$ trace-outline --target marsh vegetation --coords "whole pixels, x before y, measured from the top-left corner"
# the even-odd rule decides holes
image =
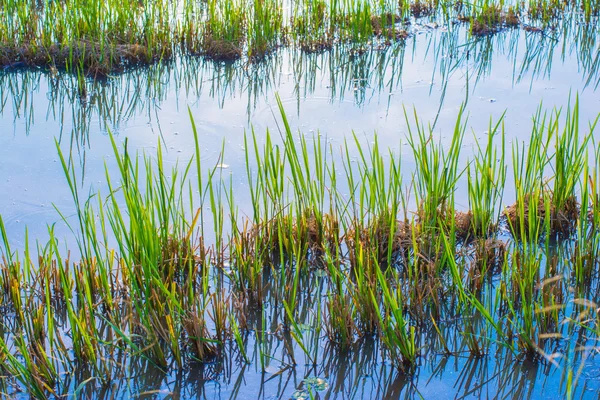
[[[491,122],[487,136],[462,163],[461,151],[468,119],[460,111],[448,147],[441,144],[414,111],[405,110],[410,129],[407,139],[417,166],[410,176],[404,174],[400,157],[379,147],[376,137],[366,149],[351,137],[341,148],[334,148],[319,138],[292,133],[280,102],[281,145],[275,144],[269,131],[260,145],[255,131],[245,135],[246,175],[252,214],[239,214],[236,200],[241,194],[233,191],[221,164],[204,166],[198,156],[168,169],[163,161],[161,145],[154,156],[132,153],[112,139],[119,175],[106,174],[109,192],[86,195],[78,189],[73,159],[56,147],[76,209],[76,219],[64,219],[77,239],[79,257],[73,260],[50,230],[48,243],[13,252],[0,219],[3,245],[2,272],[4,330],[0,347],[5,370],[34,396],[60,395],[74,388],[61,385],[63,374],[72,375],[74,366],[85,364],[97,388],[107,387],[139,358],[161,370],[184,370],[192,363],[204,363],[223,358],[236,363],[256,363],[263,372],[274,360],[285,369],[297,364],[318,366],[327,351],[345,352],[366,341],[374,341],[380,355],[400,373],[410,376],[431,358],[461,354],[478,359],[501,351],[521,360],[559,365],[565,370],[564,395],[571,395],[577,386],[578,370],[595,346],[598,327],[593,293],[596,289],[600,232],[600,147],[593,137],[596,121],[580,122],[577,98],[566,110],[541,110],[532,119],[530,139],[506,147],[502,120]],[[468,210],[456,208],[454,187],[462,174],[468,177]],[[503,209],[503,187],[509,182],[517,187],[515,203]],[[196,154],[201,153],[193,118],[190,126],[196,138]],[[205,231],[216,233],[214,243],[206,243]],[[351,148],[358,150],[359,158],[350,158]],[[511,159],[514,176],[506,176]]]
[[[238,0],[119,2],[110,1],[28,2],[0,0],[0,103],[5,145],[0,216],[0,394],[11,398],[246,397],[308,398],[489,397],[535,398],[548,391],[566,399],[597,396],[600,241],[600,141],[595,93],[598,83],[597,3],[586,1],[477,2],[316,0],[247,2]],[[33,165],[30,185],[39,185],[50,221],[35,213],[24,230],[11,212],[32,202],[16,176]],[[40,153],[22,151],[29,161],[11,165],[12,141],[39,141]],[[136,126],[145,133],[143,142],[127,129]],[[6,133],[12,122],[14,140]]]
[[[117,1],[28,1],[1,0],[0,5],[0,66],[5,68],[42,66],[53,73],[64,70],[83,76],[103,77],[138,66],[169,60],[178,54],[204,56],[211,59],[230,61],[241,59],[251,62],[258,61],[281,47],[295,47],[307,52],[318,52],[330,49],[337,44],[346,44],[358,53],[374,48],[384,48],[406,39],[415,20],[426,18],[440,24],[466,24],[471,35],[475,37],[494,34],[506,29],[518,28],[543,34],[556,30],[565,19],[578,24],[595,26],[600,6],[597,2],[576,0],[565,2],[550,0],[509,3],[502,1],[479,0],[468,4],[462,1],[446,2],[427,0],[406,1],[386,0],[306,0],[298,1],[270,0],[251,2],[237,0]]]

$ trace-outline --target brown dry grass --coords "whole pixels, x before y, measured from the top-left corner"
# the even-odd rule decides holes
[[[150,54],[145,46],[137,44],[102,44],[86,40],[79,40],[68,43],[54,44],[46,47],[33,43],[17,47],[6,43],[0,44],[0,67],[9,68],[13,66],[42,67],[65,69],[82,68],[85,74],[97,78],[106,76],[110,73],[122,71],[129,66],[149,63],[157,58]]]
[[[383,15],[373,15],[371,18],[371,24],[374,34],[379,36],[384,33],[385,28],[390,28],[395,24],[401,21],[401,17],[397,15],[390,13],[386,13]]]
[[[393,232],[386,220],[382,218],[372,221],[370,225],[366,227],[355,227],[350,229],[345,236],[345,242],[348,249],[352,250],[359,247],[367,249],[375,249],[377,258],[380,265],[387,265],[388,250],[390,251],[393,257],[401,254],[411,248],[412,244],[412,238],[411,225],[403,221],[397,221],[393,228]],[[355,264],[351,257],[351,265]],[[350,256],[354,252],[350,251]]]
[[[410,12],[415,18],[419,18],[428,16],[434,13],[437,7],[437,2],[430,0],[417,0],[410,3]],[[403,1],[401,0],[400,4],[402,8]]]
[[[524,210],[525,219],[521,221],[518,202],[506,207],[504,214],[514,234],[523,230],[529,231],[529,215],[537,215],[541,222],[545,222],[549,217],[550,230],[552,235],[567,236],[572,233],[579,215],[579,205],[575,196],[570,197],[566,202],[565,206],[559,209],[553,204],[550,204],[549,213],[547,213],[545,201],[543,195],[536,201],[528,194],[524,200]],[[538,208],[533,212],[529,213],[532,206]],[[523,222],[524,226],[520,226]]]
[[[475,36],[481,36],[490,35],[498,32],[504,28],[517,28],[520,24],[520,19],[517,11],[513,7],[509,8],[506,12],[502,10],[500,6],[490,6],[479,15],[475,16],[471,16],[459,15],[458,20],[462,22],[471,22],[471,33]]]
[[[455,217],[455,232],[457,239],[465,241],[472,234],[473,230],[473,215],[471,211],[466,212],[456,212]]]
[[[216,61],[234,61],[240,59],[243,53],[242,44],[214,38],[209,34],[206,34],[203,41],[203,54],[207,57]]]

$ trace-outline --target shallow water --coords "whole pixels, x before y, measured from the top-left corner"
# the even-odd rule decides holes
[[[464,355],[436,358],[430,365],[419,369],[418,378],[409,378],[383,362],[373,352],[379,350],[363,344],[362,351],[345,355],[335,353],[334,360],[327,360],[317,367],[299,365],[292,367],[271,366],[263,374],[253,366],[219,365],[206,365],[190,369],[180,374],[175,373],[167,375],[142,365],[131,371],[130,379],[125,379],[104,392],[87,390],[89,397],[102,398],[171,398],[240,399],[309,399],[311,392],[317,399],[354,399],[435,398],[444,399],[469,398],[558,399],[562,390],[560,373],[553,373],[552,368],[542,365],[520,361],[513,358],[500,358],[497,363]],[[578,393],[583,398],[596,395],[598,388],[594,385]],[[313,385],[318,378],[319,385]]]
[[[405,46],[353,56],[342,49],[314,56],[280,50],[267,61],[257,65],[226,65],[195,59],[128,73],[90,87],[84,101],[77,96],[74,79],[67,76],[52,78],[39,71],[4,72],[0,77],[2,111],[0,118],[1,193],[0,208],[11,237],[22,244],[24,225],[28,226],[32,237],[43,235],[46,224],[57,220],[52,204],[67,212],[70,198],[58,160],[55,142],[78,159],[86,184],[98,186],[104,177],[104,161],[112,153],[107,133],[108,129],[122,142],[126,137],[131,149],[154,149],[160,139],[167,147],[167,161],[188,160],[193,152],[191,128],[187,112],[188,106],[205,141],[202,150],[206,164],[216,163],[222,145],[231,174],[243,167],[243,135],[252,125],[257,133],[277,129],[278,113],[275,101],[276,92],[281,97],[292,126],[309,135],[318,131],[336,146],[353,132],[366,141],[376,132],[382,145],[400,149],[410,172],[410,155],[405,142],[406,124],[403,106],[411,113],[414,106],[423,122],[434,124],[443,141],[449,136],[460,107],[464,101],[474,135],[466,135],[465,146],[470,146],[487,131],[490,117],[496,120],[505,112],[507,143],[529,134],[532,117],[538,108],[565,107],[576,93],[581,97],[581,121],[593,120],[600,108],[600,100],[595,91],[596,75],[579,60],[586,57],[571,43],[572,37],[560,41],[560,33],[543,34],[513,30],[472,42],[465,30],[457,27],[451,32],[419,25]],[[511,199],[510,184],[505,197]]]
[[[14,248],[24,248],[26,226],[30,241],[47,237],[47,226],[56,223],[55,232],[69,244],[74,241],[54,206],[71,220],[74,209],[55,145],[74,158],[82,192],[106,191],[104,166],[114,173],[109,130],[121,144],[126,138],[130,149],[153,153],[160,141],[168,151],[164,158],[173,167],[177,160],[188,160],[195,154],[188,107],[199,131],[205,165],[222,164],[222,173],[230,174],[241,212],[250,213],[245,176],[244,133],[253,127],[259,138],[268,129],[276,133],[281,122],[275,96],[280,95],[292,127],[307,135],[322,134],[335,149],[356,134],[360,142],[368,145],[377,131],[380,144],[402,155],[404,173],[408,178],[414,167],[410,150],[406,143],[407,125],[404,110],[416,109],[422,122],[434,124],[442,143],[448,143],[460,107],[464,102],[473,134],[466,135],[464,146],[470,148],[487,133],[490,118],[496,120],[504,114],[508,153],[513,141],[528,141],[532,117],[539,108],[565,107],[579,94],[581,122],[593,121],[600,110],[600,97],[595,89],[600,77],[593,67],[598,48],[594,41],[586,51],[573,39],[582,35],[580,26],[563,32],[532,33],[511,29],[494,36],[473,40],[462,26],[433,29],[425,24],[415,26],[405,46],[354,54],[341,47],[328,53],[309,55],[282,49],[258,65],[224,65],[198,59],[179,59],[171,63],[125,73],[101,83],[89,83],[86,96],[77,96],[75,78],[30,70],[4,71],[0,76],[0,194],[0,211]],[[260,371],[258,343],[252,332],[247,336],[251,365],[239,364],[239,353],[214,364],[190,366],[186,371],[165,373],[143,361],[132,361],[122,379],[116,379],[114,387],[104,389],[89,383],[81,388],[91,398],[198,398],[243,399],[308,398],[311,390],[320,398],[528,398],[559,398],[563,390],[564,363],[557,369],[548,362],[517,360],[506,350],[481,359],[470,358],[467,352],[451,355],[423,354],[416,376],[407,378],[382,360],[376,343],[366,343],[345,354],[319,345],[319,364],[308,367],[300,354],[295,363],[285,358],[282,339],[270,338],[274,356],[264,374]],[[577,395],[597,396],[600,364],[589,354]],[[64,383],[65,392],[73,393],[90,375],[83,369]],[[457,207],[468,207],[465,177],[457,188]],[[506,183],[504,204],[514,202],[513,184]],[[224,148],[225,159],[217,157]]]

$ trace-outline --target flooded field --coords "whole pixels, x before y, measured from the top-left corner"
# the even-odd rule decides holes
[[[0,327],[1,393],[8,398],[386,399],[391,398],[597,398],[600,392],[598,277],[600,242],[600,142],[596,125],[600,111],[600,46],[595,2],[574,3],[562,19],[535,14],[556,5],[487,3],[450,12],[436,2],[400,3],[403,17],[376,33],[386,14],[383,4],[356,2],[376,39],[350,28],[364,26],[348,15],[333,18],[334,2],[327,2],[328,30],[303,30],[322,2],[310,0],[310,13],[293,3],[276,12],[292,21],[283,36],[263,40],[248,16],[243,47],[215,47],[219,25],[198,33],[200,47],[159,24],[152,28],[165,37],[181,39],[185,47],[166,56],[163,47],[146,45],[142,63],[131,59],[132,47],[118,47],[110,64],[98,64],[104,51],[93,47],[98,60],[73,69],[63,51],[50,47],[55,66],[39,62],[33,49],[6,63],[11,46],[0,47],[0,286]],[[235,16],[258,11],[226,10],[208,0],[206,9],[228,19],[223,27],[235,26]],[[194,4],[171,12],[190,33]],[[0,22],[28,38],[13,20],[0,13]],[[4,0],[0,11],[15,6]]]

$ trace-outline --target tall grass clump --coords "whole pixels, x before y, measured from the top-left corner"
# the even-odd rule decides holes
[[[202,42],[201,46],[205,55],[210,58],[220,61],[231,61],[239,59],[243,54],[244,47],[247,34],[248,18],[247,10],[243,2],[236,0],[229,0],[222,2],[215,0],[209,0],[207,3],[207,18],[202,35]]]
[[[541,107],[533,119],[533,127],[528,147],[523,143],[514,142],[512,154],[514,173],[514,179],[517,202],[508,207],[505,211],[512,234],[524,240],[537,240],[542,233],[543,219],[547,205],[550,205],[550,199],[544,185],[544,173],[552,158],[550,150],[551,135],[554,131],[550,128],[547,133],[548,115],[542,114]]]
[[[552,230],[557,231],[564,231],[566,226],[573,225],[578,217],[577,191],[581,186],[582,174],[587,163],[587,148],[593,137],[598,118],[591,122],[586,132],[581,136],[579,130],[579,99],[577,96],[573,107],[567,107],[564,125],[561,133],[557,132],[555,142],[555,160],[553,168],[552,205],[554,212]],[[555,118],[559,119],[559,112]]]
[[[484,238],[495,230],[495,223],[498,219],[506,179],[505,146],[505,138],[503,117],[494,125],[491,120],[487,136],[487,142],[482,144],[477,141],[477,150],[472,161],[467,166],[469,201],[471,217],[470,232],[474,237]],[[500,141],[500,148],[496,147],[495,140],[499,135]]]
[[[151,2],[141,8],[136,1],[101,1],[47,2],[39,3],[28,1],[17,2],[10,0],[2,0],[0,7],[3,11],[0,15],[0,44],[1,48],[0,65],[9,67],[13,65],[41,66],[62,69],[73,72],[79,67],[88,75],[103,77],[114,71],[121,71],[131,66],[148,63],[171,57],[176,33],[175,4],[163,1]]]
[[[562,2],[558,0],[530,0],[527,5],[527,13],[530,19],[542,24],[544,26],[549,26],[555,22],[566,9],[568,3]]]
[[[368,45],[370,45],[373,38],[373,28],[371,19],[374,14],[374,10],[370,1],[360,0],[342,0],[339,24],[340,26],[339,35],[342,41],[349,43],[352,47],[360,51],[365,50]]]
[[[442,146],[441,142],[435,142],[433,127],[425,128],[414,111],[414,128],[405,109],[405,116],[408,126],[407,140],[412,150],[416,163],[416,168],[413,179],[418,210],[417,214],[419,227],[425,237],[429,237],[441,228],[449,224],[453,225],[454,215],[454,196],[456,184],[463,171],[459,166],[459,158],[466,127],[463,118],[463,108],[461,108],[451,135],[451,142],[447,150]]]
[[[373,33],[376,37],[382,39],[384,44],[390,44],[394,41],[403,40],[407,38],[408,34],[406,30],[402,29],[399,25],[402,21],[401,15],[399,13],[399,6],[395,1],[385,0],[380,0],[375,2],[373,11],[374,13],[371,17],[371,22]]]
[[[303,0],[295,4],[291,21],[291,35],[293,39],[304,52],[316,52],[330,49],[333,46],[336,34],[335,29],[337,23],[339,8],[339,0],[327,2],[322,0]]]
[[[535,238],[544,233],[551,235],[565,235],[571,233],[579,216],[579,206],[577,198],[577,191],[581,186],[581,176],[586,165],[587,147],[592,137],[597,120],[593,121],[589,126],[589,130],[582,137],[579,132],[579,102],[577,98],[574,105],[568,107],[563,123],[560,110],[555,110],[550,117],[538,113],[534,119],[533,132],[528,152],[524,152],[524,146],[515,145],[513,155],[515,170],[515,181],[517,192],[517,203],[507,208],[506,213],[513,231],[518,231],[521,237]],[[551,178],[545,179],[549,167],[554,172]],[[554,152],[551,145],[554,139]]]
[[[196,229],[200,211],[188,213],[184,203],[187,175],[192,163],[185,165],[181,179],[177,167],[169,175],[165,170],[160,149],[155,162],[149,158],[131,157],[126,146],[122,153],[113,140],[113,147],[119,174],[120,185],[115,187],[107,169],[106,177],[110,195],[94,208],[91,203],[80,204],[71,160],[59,154],[78,209],[80,232],[79,240],[83,258],[79,265],[90,268],[96,265],[96,260],[101,260],[98,280],[86,292],[102,294],[110,313],[102,313],[102,318],[110,327],[113,336],[120,338],[133,353],[146,358],[158,367],[165,368],[173,362],[180,366],[191,356],[202,360],[214,354],[214,340],[208,335],[207,321],[210,307],[215,308],[206,287],[205,253],[202,237],[197,237]],[[120,302],[127,301],[129,313],[124,315],[114,309],[120,305],[109,295],[120,290],[118,286],[124,286],[129,294]],[[102,250],[107,244],[107,230],[118,245],[118,259],[113,251],[105,254]],[[120,282],[113,280],[110,270],[115,267],[119,269]],[[111,268],[105,268],[103,263],[116,264]],[[73,310],[72,318],[78,318],[78,313]]]
[[[416,1],[398,0],[398,6],[401,16],[407,18],[411,16],[415,18],[421,18],[431,16],[435,14],[439,6],[440,2],[436,0],[414,0]]]
[[[248,31],[248,55],[250,59],[260,59],[273,50],[282,43],[285,36],[282,6],[278,0],[269,0],[263,1],[255,2],[249,18]]]
[[[502,0],[500,1],[480,0],[470,4],[466,13],[459,16],[459,20],[470,22],[470,33],[475,36],[482,36],[492,34],[498,32],[504,28],[514,28],[520,25],[518,6],[508,5]]]

